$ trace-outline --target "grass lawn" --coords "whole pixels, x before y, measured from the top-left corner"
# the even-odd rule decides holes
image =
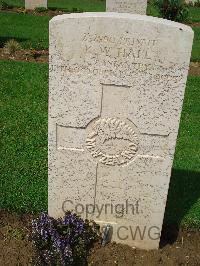
[[[0,13],[0,47],[3,47],[4,43],[8,40],[13,38],[17,40],[21,44],[23,48],[46,49],[48,49],[49,43],[48,30],[49,32],[48,26],[49,20],[52,18],[45,16],[36,16],[27,14],[5,13]]]
[[[0,201],[0,208],[3,208],[20,211],[29,211],[38,212],[47,209],[47,125],[48,77],[48,68],[47,64],[32,63],[5,61],[0,61],[1,84],[0,82],[1,115],[2,124],[0,160],[2,191]],[[199,121],[200,106],[198,100],[200,96],[200,77],[189,77],[187,87],[176,154],[170,188],[165,221],[167,223],[182,223],[183,225],[200,228],[200,203],[199,158],[200,143],[196,141],[199,137],[200,128]]]
[[[76,8],[83,11],[89,11],[87,12],[96,11],[105,11],[106,5],[106,4],[105,0],[48,0],[48,7],[51,8],[56,8],[60,9],[73,10],[73,8]],[[14,6],[21,7],[25,7],[24,0],[3,0],[8,4]]]
[[[73,10],[73,8],[76,8],[83,11],[94,12],[101,12],[106,10],[106,4],[105,0],[55,0],[48,0],[48,7],[53,8],[51,7],[62,9]]]
[[[8,62],[0,61],[0,65],[1,81],[0,85],[1,113],[1,159],[0,163],[1,175],[1,185],[0,208],[6,208],[18,211],[39,211],[47,209],[47,105],[48,93],[47,89],[48,85],[48,69],[47,64],[36,64],[7,61]]]
[[[3,1],[9,5],[19,7],[24,7],[25,5],[25,0],[5,0]]]
[[[186,226],[196,227],[200,228],[200,181],[199,183],[200,175],[200,144],[199,140],[200,124],[200,106],[199,102],[200,94],[200,77],[190,77],[188,79],[184,102],[179,133],[176,150],[169,193],[166,215],[166,221],[171,222],[179,222]]]
[[[199,22],[200,20],[200,7],[189,7],[189,11],[190,13],[189,17],[192,22]]]
[[[200,61],[200,27],[193,27],[194,33],[194,39],[192,52],[191,61]]]

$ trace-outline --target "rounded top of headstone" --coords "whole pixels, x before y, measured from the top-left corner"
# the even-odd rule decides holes
[[[191,33],[194,34],[192,29],[190,26],[184,25],[184,24],[168,20],[156,17],[149,16],[143,15],[126,13],[106,12],[85,12],[83,13],[75,13],[60,15],[54,17],[50,20],[50,24],[53,23],[60,22],[67,19],[88,18],[106,18],[125,19],[141,21],[149,23],[154,23],[171,27],[178,28],[183,31],[186,31]]]

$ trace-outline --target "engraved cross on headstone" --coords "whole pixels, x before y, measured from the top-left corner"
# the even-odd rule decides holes
[[[89,151],[95,162],[97,158],[100,163],[108,165],[124,165],[134,158],[138,149],[138,140],[134,125],[126,116],[126,106],[123,105],[123,97],[125,101],[129,92],[129,87],[112,85],[102,85],[101,105],[100,116],[93,120],[84,128],[61,126],[57,125],[57,149],[64,150],[84,152]],[[119,141],[121,143],[117,145]]]
[[[94,119],[84,128],[61,126],[57,125],[57,149],[62,150],[74,152],[89,156],[90,160],[95,164],[96,170],[96,176],[94,182],[94,198],[89,200],[89,204],[97,204],[96,198],[97,193],[101,199],[100,193],[101,195],[107,184],[107,180],[105,179],[102,185],[102,180],[98,182],[100,168],[102,172],[103,167],[109,171],[113,171],[112,167],[124,167],[134,159],[137,153],[139,143],[137,130],[134,124],[127,117],[126,103],[129,96],[129,86],[124,86],[108,85],[102,84],[100,116]],[[98,218],[102,219],[106,219],[106,215]],[[124,198],[124,192],[122,198]]]

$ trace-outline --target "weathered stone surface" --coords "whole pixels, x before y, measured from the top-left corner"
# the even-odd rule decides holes
[[[42,7],[47,8],[47,0],[25,0],[25,9],[30,9],[30,10],[34,9],[38,7]]]
[[[111,13],[84,13],[82,14],[72,14],[54,17],[50,22],[50,60],[49,95],[49,214],[55,217],[63,216],[63,210],[74,210],[84,217],[92,218],[102,225],[111,224],[113,228],[112,240],[141,248],[152,249],[158,247],[159,243],[158,235],[161,231],[177,136],[192,45],[193,33],[190,27],[177,23],[155,18],[138,15]],[[137,226],[139,226],[142,236],[140,236]]]
[[[128,13],[139,14],[144,15],[146,14],[147,4],[147,0],[106,0],[106,11],[111,12]]]

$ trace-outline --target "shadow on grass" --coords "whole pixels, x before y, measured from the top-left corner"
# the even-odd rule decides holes
[[[0,48],[3,48],[6,42],[12,39],[16,40],[18,43],[23,42],[29,40],[25,38],[10,37],[4,37],[0,36]]]
[[[178,236],[181,225],[181,221],[191,208],[197,201],[200,197],[200,173],[192,171],[182,170],[173,169],[170,184],[167,203],[165,214],[164,222],[162,232],[161,242],[160,246],[162,247],[167,244],[171,244],[176,241]]]

